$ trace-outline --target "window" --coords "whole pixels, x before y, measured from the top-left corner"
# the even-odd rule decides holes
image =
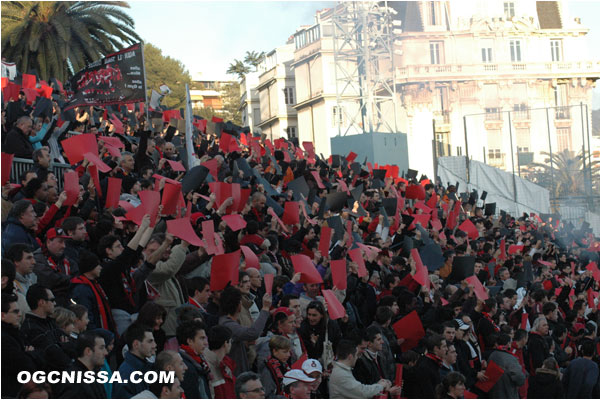
[[[297,137],[296,127],[294,126],[290,126],[286,128],[286,133],[288,137],[288,139],[291,139]]]
[[[553,62],[557,62],[562,61],[562,41],[559,39],[553,39],[550,41],[551,49],[551,59]]]
[[[436,1],[431,1],[429,2],[430,6],[430,25],[437,25],[440,23],[439,12],[439,3]]]
[[[342,107],[334,106],[332,109],[332,127],[336,127],[339,125],[343,126],[344,124],[344,108]]]
[[[431,64],[442,64],[444,63],[443,42],[430,42],[430,48]]]
[[[485,118],[487,120],[501,121],[501,109],[499,108],[492,107],[488,107],[484,109],[486,113]]]
[[[565,150],[571,150],[571,129],[569,128],[557,128],[556,132],[557,134],[557,143],[559,152],[561,152]]]
[[[500,149],[489,149],[488,152],[488,158],[492,160],[495,159],[500,159],[502,158],[501,151]]]
[[[287,105],[291,105],[295,104],[294,99],[294,89],[290,87],[288,87],[283,89],[284,93],[284,98],[286,106]]]
[[[515,16],[515,11],[514,2],[504,2],[504,13],[506,18],[508,19]]]
[[[522,61],[521,54],[521,44],[520,40],[510,40],[510,45],[511,61],[514,62],[520,62]]]
[[[481,50],[482,58],[482,62],[487,63],[491,63],[492,61],[492,48],[482,48]]]
[[[523,147],[517,146],[517,149],[518,153],[522,153],[529,152],[529,148],[527,147]]]
[[[527,104],[523,103],[519,103],[521,104],[514,104],[513,107],[513,113],[512,117],[519,120],[530,119],[529,110]]]

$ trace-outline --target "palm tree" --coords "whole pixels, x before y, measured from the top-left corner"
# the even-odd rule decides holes
[[[586,195],[590,186],[595,193],[599,193],[599,161],[593,161],[589,171],[588,159],[587,155],[581,152],[576,155],[571,151],[565,150],[561,152],[553,153],[552,158],[548,152],[541,152],[542,156],[546,156],[544,163],[533,163],[529,164],[528,179],[550,190],[552,198],[567,197],[575,195]],[[583,157],[585,157],[586,166],[586,170],[583,169]],[[592,176],[588,175],[590,170]]]
[[[248,65],[255,67],[255,71],[257,71],[258,65],[261,63],[265,56],[265,52],[247,51],[245,57],[244,62]]]
[[[247,74],[250,72],[250,68],[246,65],[242,61],[235,59],[233,63],[230,63],[229,67],[226,73],[229,74],[237,75],[241,81],[245,77],[243,76]]]
[[[134,30],[134,20],[121,9],[130,7],[127,2],[119,1],[8,1],[1,4],[2,57],[16,63],[19,70],[24,73],[34,68],[41,79],[48,80],[51,76],[63,81],[90,63],[104,56],[141,40]]]

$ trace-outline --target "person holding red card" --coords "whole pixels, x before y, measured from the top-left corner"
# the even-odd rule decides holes
[[[510,346],[511,338],[507,335],[503,333],[498,336],[495,348],[489,358],[489,363],[493,362],[499,366],[504,372],[497,381],[495,385],[490,389],[489,394],[492,398],[519,398],[518,388],[524,384],[526,380],[526,376],[523,372],[518,360],[510,351]],[[488,376],[492,381],[496,377]]]

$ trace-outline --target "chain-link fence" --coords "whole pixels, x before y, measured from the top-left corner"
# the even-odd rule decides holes
[[[548,189],[551,197],[551,208],[560,213],[561,208],[574,219],[577,213],[581,218],[586,212],[599,213],[599,165],[592,160],[590,110],[586,104],[581,103],[577,105],[540,108],[529,108],[522,104],[515,104],[512,110],[506,111],[496,107],[485,108],[485,113],[466,115],[463,119],[465,142],[462,146],[451,146],[442,134],[437,133],[433,148],[436,157],[445,156],[465,156],[469,158],[506,171]],[[571,207],[571,211],[559,204],[569,204],[572,199],[578,206]],[[468,182],[470,178],[469,166],[466,162]]]

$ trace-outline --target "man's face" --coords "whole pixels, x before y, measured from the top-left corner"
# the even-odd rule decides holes
[[[210,287],[209,285],[205,285],[205,287],[201,290],[203,291],[195,291],[198,293],[197,298],[199,303],[202,304],[206,304],[208,301],[211,293],[210,291]]]
[[[273,351],[273,357],[275,358],[284,364],[287,363],[287,362],[290,357],[291,353],[290,348],[286,349],[278,349]]]
[[[543,336],[549,335],[548,334],[549,330],[549,326],[547,321],[546,319],[539,325],[538,330],[538,332]]]
[[[260,196],[260,197],[254,200],[252,205],[253,207],[254,208],[260,210],[264,208],[266,203],[266,197],[264,196]]]
[[[24,276],[32,272],[35,264],[35,260],[33,254],[29,252],[24,252],[20,261],[14,261],[16,272]]]
[[[208,339],[204,330],[205,329],[201,330],[198,330],[193,340],[189,339],[188,340],[188,344],[198,355],[202,354],[204,350],[208,345]]]
[[[147,358],[155,355],[157,346],[151,331],[146,331],[143,339],[139,345],[139,352],[142,357]]]
[[[557,308],[554,310],[546,316],[547,319],[556,322],[558,319],[558,310]]]
[[[106,249],[107,256],[111,259],[115,259],[121,255],[124,249],[120,241],[118,240],[116,241],[115,241],[111,247]]]
[[[243,294],[247,294],[250,293],[250,289],[251,285],[250,281],[250,277],[247,275],[242,278],[239,284],[239,288],[240,290]]]
[[[108,354],[105,344],[104,338],[98,338],[98,336],[95,340],[95,344],[94,349],[92,356],[92,365],[95,367],[102,367],[104,364],[105,358]]]
[[[377,352],[382,350],[383,342],[383,338],[382,340],[381,334],[377,334],[373,341],[374,342],[369,342],[368,348],[373,352]]]
[[[126,155],[122,157],[121,166],[124,170],[128,172],[133,171],[134,167],[135,164],[134,159],[131,155]]]
[[[455,328],[451,327],[445,327],[443,332],[443,336],[445,340],[449,342],[453,342],[455,338],[456,331]]]
[[[164,390],[164,396],[162,396],[162,398],[173,399],[180,399],[182,395],[183,391],[181,387],[180,379],[176,378],[170,389],[168,389]]]
[[[47,175],[46,179],[46,183],[50,186],[54,186],[54,187],[58,188],[58,181],[54,173],[50,172]]]
[[[25,120],[16,126],[23,132],[25,136],[29,136],[31,133],[33,127],[33,123],[30,118]]]
[[[41,154],[38,159],[38,164],[43,167],[48,168],[50,165],[50,155],[48,151],[44,149],[41,152]]]
[[[448,350],[447,346],[446,341],[443,340],[439,346],[435,346],[434,349],[434,354],[439,357],[442,358],[445,356]]]
[[[444,359],[447,364],[452,365],[456,363],[457,359],[457,352],[453,344],[452,346],[449,346],[446,354]]]
[[[171,143],[169,142],[165,144],[164,151],[165,156],[169,158],[175,154],[175,146]]]
[[[310,398],[310,394],[311,388],[309,383],[300,381],[291,385],[290,390],[290,392],[291,398],[296,399],[308,399]]]
[[[319,295],[320,291],[320,284],[316,283],[312,284],[306,284],[306,293],[309,297],[314,298]]]
[[[82,223],[77,225],[75,229],[70,235],[72,239],[76,241],[83,242],[86,238],[87,233],[86,228],[84,223]]]
[[[45,202],[47,198],[48,185],[44,182],[40,187],[35,193],[34,195],[35,199],[39,200],[40,201]]]
[[[510,278],[510,274],[508,270],[503,270],[500,275],[500,279],[504,281]]]
[[[90,270],[88,274],[89,274],[92,279],[98,279],[100,276],[102,270],[102,266],[101,265],[97,265],[94,269]]]
[[[506,298],[503,298],[502,308],[505,310],[511,310],[512,308],[512,299],[510,298],[504,297]]]
[[[19,220],[27,229],[31,229],[36,225],[36,221],[37,217],[35,213],[32,205],[31,204],[21,216]]]
[[[260,380],[248,380],[244,386],[240,394],[240,399],[265,399],[265,392],[262,384]]]
[[[260,288],[262,283],[261,280],[261,276],[259,271],[254,268],[248,268],[247,272],[250,278],[251,287],[256,290],[256,289]]]
[[[186,371],[188,368],[186,364],[184,363],[182,358],[180,354],[179,353],[174,356],[174,359],[172,365],[173,369],[177,378],[181,381],[184,379],[184,375]]]
[[[46,245],[47,243],[47,248],[51,255],[58,257],[62,256],[65,248],[65,240],[62,238],[53,238],[55,239],[47,240]]]
[[[1,320],[2,322],[13,326],[18,328],[20,325],[21,316],[21,312],[16,301],[9,304],[9,311],[1,313]]]
[[[46,315],[50,315],[54,312],[56,301],[55,297],[52,292],[48,288],[47,291],[47,300],[43,300],[42,305],[42,311],[44,311]]]

